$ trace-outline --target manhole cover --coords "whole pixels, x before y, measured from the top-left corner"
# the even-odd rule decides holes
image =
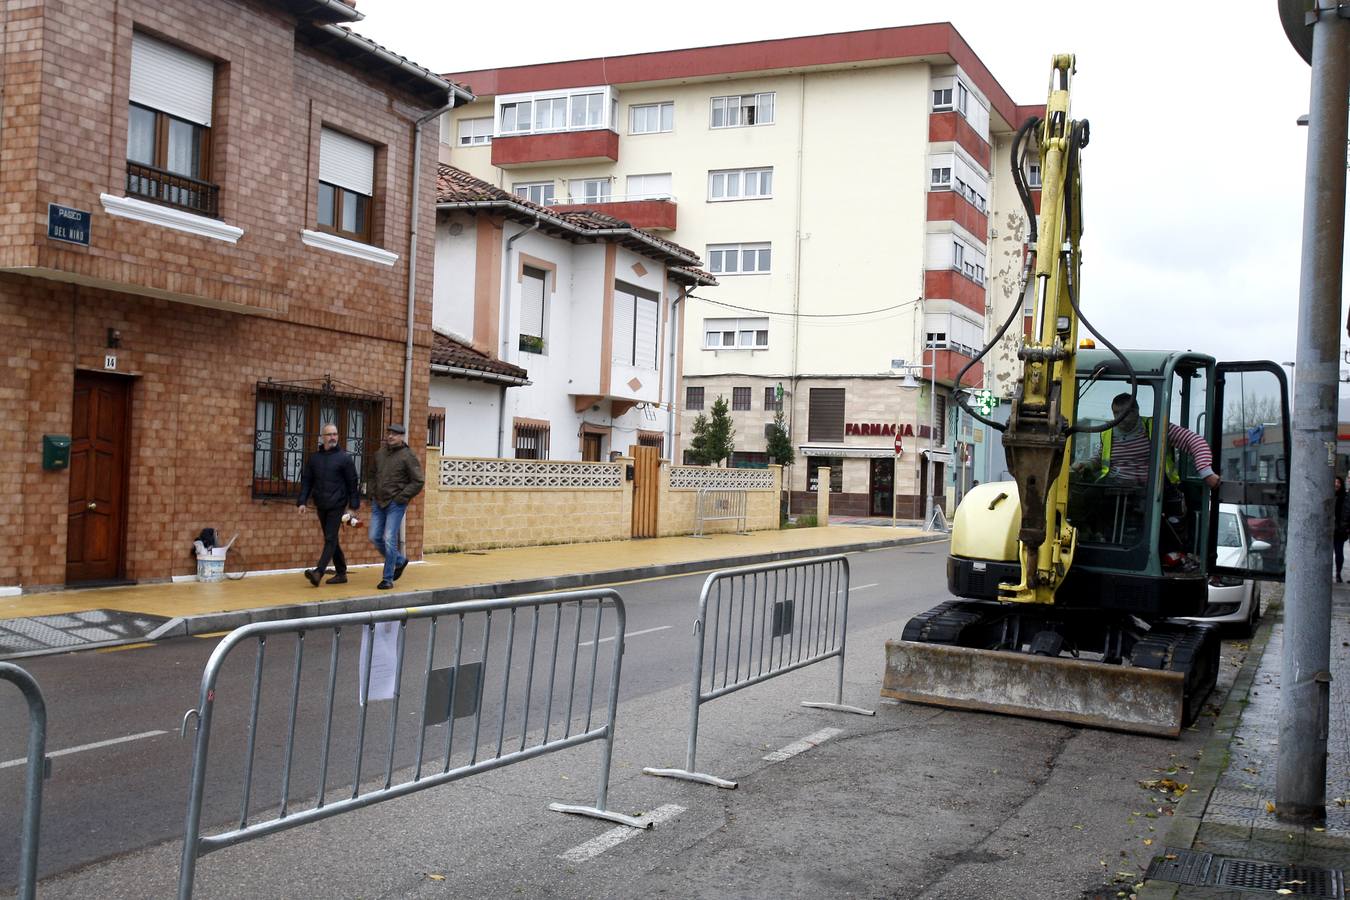
[[[1172,848],[1167,848],[1162,856],[1154,857],[1145,874],[1146,879],[1180,884],[1276,893],[1286,891],[1282,896],[1297,896],[1343,900],[1344,877],[1341,870],[1273,863],[1256,860],[1223,857],[1208,853]]]
[[[1205,885],[1215,856],[1211,853],[1167,848],[1163,856],[1154,857],[1145,874],[1145,879],[1157,880],[1189,885]]]
[[[23,618],[0,619],[0,658],[15,654],[45,650],[74,649],[89,643],[97,643],[144,638],[167,620],[163,617],[101,609],[73,613]]]

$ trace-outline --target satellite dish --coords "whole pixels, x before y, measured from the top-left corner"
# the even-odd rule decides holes
[[[1313,41],[1313,26],[1307,22],[1307,15],[1313,8],[1313,0],[1277,0],[1279,16],[1286,35],[1296,51],[1306,62],[1311,65]]]

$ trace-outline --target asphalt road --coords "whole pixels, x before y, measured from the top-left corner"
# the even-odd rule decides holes
[[[48,750],[56,757],[45,789],[40,871],[44,877],[182,836],[192,744],[177,737],[182,713],[196,704],[202,668],[220,639],[185,638],[136,649],[75,653],[29,660],[24,664],[43,686],[49,709]],[[259,707],[250,811],[273,809],[281,799],[290,725],[293,680],[299,670],[300,687],[287,796],[295,803],[312,802],[318,790],[325,704],[334,642],[330,631],[311,633],[298,666],[294,638],[274,638],[262,653],[263,700]],[[689,682],[692,645],[690,631],[703,574],[617,585],[628,609],[628,622],[619,713],[621,724],[625,704]],[[945,543],[852,554],[849,634],[892,624],[896,633],[907,617],[945,599]],[[207,833],[239,820],[256,644],[234,650],[219,681],[204,825]],[[423,622],[405,635],[406,680],[389,764],[391,704],[372,704],[366,717],[360,776],[363,780],[416,762],[417,740],[428,635]],[[539,705],[546,701],[541,668],[528,723],[522,721],[521,690],[530,677],[526,660],[533,624],[527,612],[517,616],[509,687],[489,674],[484,681],[477,737],[490,748],[499,734],[506,753],[519,744],[521,732],[543,723]],[[18,814],[21,807],[23,765],[3,765],[25,756],[24,708],[13,692],[0,692],[0,722],[21,724],[0,732],[0,890],[13,887],[16,875]],[[349,795],[357,767],[352,748],[361,725],[359,707],[347,694],[358,682],[359,637],[351,628],[338,638],[337,695],[325,796],[329,801]],[[598,719],[603,713],[612,620],[603,622],[601,646],[591,648],[593,617],[583,619],[576,680],[569,679],[572,618],[559,621],[563,654],[555,666],[554,722],[569,699],[574,703],[571,728],[583,728],[592,648],[599,659],[594,707]],[[471,753],[474,717],[456,718],[452,765],[463,765]],[[422,752],[427,769],[443,765],[447,727],[427,728]],[[458,623],[448,620],[439,624],[435,668],[450,665]],[[505,617],[498,615],[487,672],[503,672]],[[482,638],[481,621],[464,621],[464,659],[474,658]],[[547,653],[555,623],[546,616],[540,622],[538,653]],[[682,722],[683,707],[668,712]],[[508,692],[504,715],[499,691]]]

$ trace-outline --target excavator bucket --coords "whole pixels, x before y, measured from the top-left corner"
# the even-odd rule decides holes
[[[980,710],[1157,736],[1178,737],[1188,718],[1185,673],[1056,657],[899,640],[886,641],[886,665],[881,695],[889,699],[961,709]]]

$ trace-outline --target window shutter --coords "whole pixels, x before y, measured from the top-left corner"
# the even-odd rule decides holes
[[[544,307],[546,276],[543,271],[525,267],[522,288],[522,299],[520,329],[520,334],[543,338]]]
[[[369,197],[373,196],[373,182],[375,146],[327,128],[322,128],[321,136],[319,177],[321,181],[341,187]]]
[[[633,364],[633,357],[635,303],[637,298],[633,295],[616,289],[614,295],[614,311],[612,361],[618,363]]]
[[[811,388],[809,395],[809,408],[808,441],[842,441],[844,437],[845,389],[839,388]]]
[[[653,370],[657,369],[658,301],[646,298],[638,298],[636,316],[636,340],[634,358],[634,366]]]
[[[215,66],[213,62],[166,43],[139,33],[133,33],[130,84],[130,101],[203,126],[210,127]]]

